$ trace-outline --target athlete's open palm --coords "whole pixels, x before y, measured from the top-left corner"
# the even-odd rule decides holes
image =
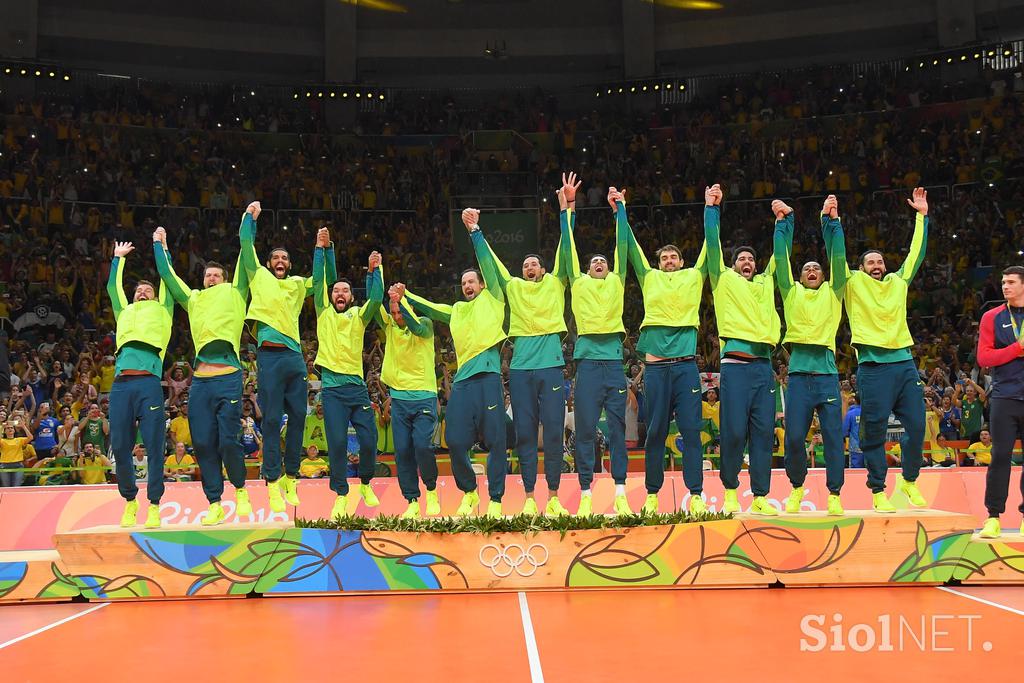
[[[914,189],[912,199],[908,199],[908,204],[925,217],[928,213],[927,191],[922,186]]]
[[[125,257],[133,251],[135,246],[130,242],[115,242],[113,254],[116,257]]]

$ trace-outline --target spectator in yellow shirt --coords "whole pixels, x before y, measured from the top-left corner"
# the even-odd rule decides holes
[[[7,487],[21,486],[25,475],[21,470],[25,467],[24,449],[33,439],[23,419],[19,417],[4,425],[3,438],[0,438],[0,486]],[[17,431],[21,431],[25,435],[20,437],[16,436]],[[10,469],[20,470],[15,472],[5,471]]]
[[[171,419],[169,429],[170,440],[175,443],[180,442],[188,447],[192,447],[192,442],[188,417],[188,406],[186,401],[181,404],[180,408],[171,407],[170,413],[176,416]]]
[[[979,437],[979,441],[971,444],[967,449],[966,454],[969,459],[964,461],[965,466],[971,464],[987,466],[991,464],[991,435],[988,429],[982,429]]]
[[[180,440],[175,443],[175,452],[165,458],[165,466],[164,475],[166,480],[175,481],[192,481],[198,479],[199,473],[196,462],[192,455],[187,452],[185,444]]]
[[[326,476],[329,472],[329,467],[327,461],[319,455],[319,450],[317,446],[312,444],[307,447],[305,455],[300,464],[299,473],[300,478],[318,478]]]
[[[85,443],[83,452],[75,461],[75,467],[80,468],[76,473],[79,482],[83,484],[107,484],[107,472],[111,471],[112,465],[111,461],[94,447],[93,443]]]

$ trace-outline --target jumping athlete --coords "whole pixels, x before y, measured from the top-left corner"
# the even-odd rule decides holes
[[[823,231],[831,236],[830,263],[831,280],[826,281],[819,262],[809,261],[802,265],[799,282],[793,281],[790,257],[792,251],[794,227],[793,209],[780,200],[772,201],[772,211],[776,218],[774,241],[775,276],[783,301],[787,335],[782,342],[791,344],[788,368],[788,390],[785,405],[785,466],[793,489],[785,504],[786,513],[798,513],[805,494],[804,484],[808,470],[805,442],[814,414],[818,415],[825,456],[829,515],[840,516],[844,514],[840,497],[845,472],[842,402],[835,359],[835,338],[841,320],[843,296],[846,284],[845,245],[837,211],[837,198],[831,194],[825,201],[820,216]]]
[[[120,495],[127,501],[121,520],[121,527],[132,527],[137,523],[138,502],[133,452],[138,431],[148,456],[147,496],[149,501],[145,526],[154,529],[161,525],[159,505],[164,490],[163,467],[166,432],[166,416],[161,381],[163,359],[171,334],[174,301],[161,285],[158,298],[154,284],[141,279],[135,287],[132,304],[128,303],[123,290],[123,274],[126,258],[134,249],[132,243],[115,242],[107,288],[116,322],[116,354],[115,377],[110,394],[110,434]]]
[[[221,501],[224,490],[224,471],[235,488],[237,518],[252,516],[252,510],[245,484],[246,471],[239,433],[242,415],[243,382],[239,351],[248,294],[248,280],[243,269],[236,266],[233,280],[228,280],[226,267],[210,260],[204,268],[203,290],[193,290],[175,273],[167,246],[166,232],[162,227],[153,232],[154,255],[161,280],[174,300],[187,311],[195,352],[194,371],[188,399],[188,421],[205,494],[211,506],[201,524],[209,526],[218,524],[226,517]]]

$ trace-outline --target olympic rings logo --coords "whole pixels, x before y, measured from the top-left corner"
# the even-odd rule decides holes
[[[524,549],[521,545],[513,543],[501,548],[494,544],[487,544],[481,547],[479,554],[479,559],[482,565],[490,569],[497,578],[505,578],[515,573],[524,578],[534,575],[539,567],[543,566],[549,560],[549,552],[546,547],[538,543],[530,545]],[[542,557],[538,551],[543,551]]]

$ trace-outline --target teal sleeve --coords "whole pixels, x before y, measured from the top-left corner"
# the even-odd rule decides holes
[[[574,240],[575,216],[576,212],[572,209],[565,209],[560,214],[560,223],[561,235],[559,244],[562,267],[565,275],[571,283],[581,277],[580,266]]]
[[[913,280],[924,261],[927,246],[928,224],[928,217],[917,213],[915,219],[915,226],[911,245],[907,256],[897,275],[908,282]]]
[[[628,271],[628,264],[629,236],[631,231],[624,202],[618,200],[616,211],[616,239],[613,272],[624,281]]]
[[[705,243],[707,251],[707,266],[712,288],[717,286],[718,278],[725,269],[720,238],[720,206],[705,206],[704,216]]]
[[[451,305],[437,304],[412,293],[413,292],[406,291],[407,297],[414,311],[438,322],[449,324],[451,319],[452,309]]]
[[[324,287],[331,287],[338,279],[333,241],[325,250],[324,261],[325,276],[322,285]],[[317,290],[314,284],[314,279],[312,275],[305,279],[305,297],[314,296]]]
[[[773,243],[773,257],[776,266],[775,271],[776,281],[784,299],[794,285],[790,255],[792,247],[794,224],[793,214],[791,213],[776,221]]]
[[[314,250],[312,282],[310,289],[313,295],[315,310],[318,315],[328,306],[326,288],[326,284],[324,280],[325,274],[325,249],[317,246]]]
[[[627,235],[628,241],[628,257],[631,267],[636,274],[642,288],[646,276],[652,269],[630,226]]]
[[[844,290],[850,274],[847,262],[844,233],[839,219],[832,219],[826,214],[822,214],[821,218],[823,239],[825,243],[830,265],[830,285],[837,294],[841,294]]]
[[[240,262],[248,280],[251,280],[255,275],[259,267],[259,263],[255,248],[256,223],[250,214],[244,214],[239,228],[240,250]]]
[[[509,273],[498,260],[481,230],[478,229],[470,233],[470,238],[473,245],[479,266],[487,284],[496,283],[503,292],[511,278]]]
[[[116,320],[124,309],[128,306],[128,302],[123,290],[122,282],[123,278],[124,259],[115,256],[112,261],[107,284],[107,292],[111,302],[114,315]]]
[[[484,281],[484,284],[488,291],[500,301],[504,302],[504,283],[495,259],[480,229],[470,232],[470,238],[474,248]]]
[[[405,323],[409,330],[416,336],[423,338],[431,336],[431,327],[430,323],[417,316],[411,307],[407,299],[404,296],[399,303]]]
[[[367,274],[366,281],[367,297],[367,301],[361,310],[360,314],[364,322],[369,323],[373,318],[374,312],[380,310],[383,299],[383,278],[381,272],[382,269],[378,267],[372,272]]]
[[[170,262],[170,257],[163,244],[159,242],[153,242],[154,253],[158,274],[170,293],[173,299],[182,306],[186,306],[191,295],[191,289],[176,275]]]

